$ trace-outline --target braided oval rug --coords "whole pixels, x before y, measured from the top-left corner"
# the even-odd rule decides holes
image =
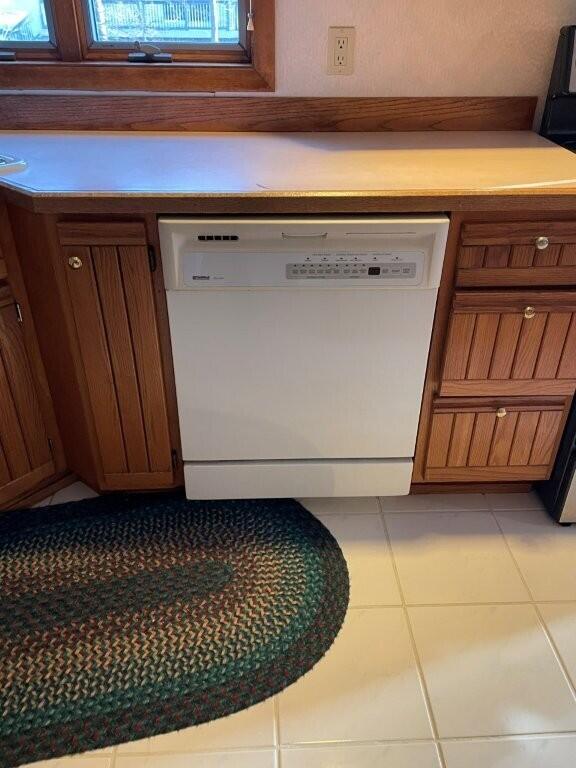
[[[190,502],[174,494],[137,496],[119,495],[0,515],[0,766],[6,768],[33,761],[75,753],[176,730],[228,715],[277,693],[303,675],[326,653],[342,625],[348,604],[349,584],[346,563],[337,542],[320,522],[294,500]]]

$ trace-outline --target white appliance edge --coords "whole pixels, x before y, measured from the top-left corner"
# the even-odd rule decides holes
[[[408,493],[428,351],[448,227],[446,217],[275,220],[161,220],[160,226],[173,350],[187,492],[190,498],[258,497],[262,496],[397,495]],[[337,254],[395,253],[423,251],[424,267],[412,281],[369,280],[287,279],[285,264],[297,260],[317,260],[327,252],[334,263]],[[232,252],[248,263],[228,277],[232,285],[194,284],[187,278],[186,261],[201,250],[210,271],[210,253]],[[198,233],[237,234],[239,241],[197,242]],[[217,268],[233,269],[235,259],[225,260]]]

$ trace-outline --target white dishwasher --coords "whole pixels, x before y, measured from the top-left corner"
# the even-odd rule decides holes
[[[409,492],[423,386],[449,222],[446,217],[407,217],[212,219],[160,219],[160,235],[173,353],[187,497],[193,499],[401,495]]]

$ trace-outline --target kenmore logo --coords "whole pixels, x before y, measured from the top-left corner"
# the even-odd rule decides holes
[[[204,275],[195,275],[191,278],[194,280],[209,280],[210,278],[210,276]]]

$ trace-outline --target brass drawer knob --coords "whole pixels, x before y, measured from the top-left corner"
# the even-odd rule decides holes
[[[503,407],[497,409],[496,414],[497,418],[502,418],[506,416],[507,414],[507,412],[505,408]]]
[[[83,263],[80,257],[76,256],[73,256],[68,259],[68,263],[71,269],[80,269],[83,265]]]
[[[549,240],[547,237],[541,236],[536,239],[536,248],[539,250],[545,250],[549,245]]]
[[[536,312],[535,308],[531,306],[527,306],[524,310],[524,318],[527,319],[531,319],[535,317],[536,313]]]

